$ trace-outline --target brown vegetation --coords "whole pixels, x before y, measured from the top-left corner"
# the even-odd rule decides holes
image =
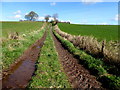
[[[115,63],[120,64],[120,62],[118,52],[120,45],[120,43],[119,42],[115,42],[111,41],[107,43],[105,40],[100,42],[98,42],[98,40],[92,36],[80,36],[80,35],[78,36],[72,35],[64,32],[59,29],[58,26],[55,26],[55,31],[61,36],[65,39],[69,40],[72,44],[73,42],[73,45],[83,50],[84,50],[90,54],[91,54],[98,57],[103,58],[105,59],[103,60],[106,60],[110,62],[114,62]]]

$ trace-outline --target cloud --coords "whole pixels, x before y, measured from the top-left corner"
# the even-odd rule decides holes
[[[68,22],[72,23],[72,21],[70,20],[65,21]]]
[[[25,13],[26,16],[28,13]]]
[[[114,18],[115,21],[120,21],[120,14],[117,14]]]
[[[39,17],[38,20],[44,20],[44,17]]]
[[[104,22],[102,23],[98,23],[101,25],[108,25],[108,23]]]
[[[69,20],[60,20],[58,21],[65,22],[72,22]]]
[[[13,12],[14,16],[12,16],[9,18],[16,19],[21,19],[22,15],[21,17],[21,11],[19,10],[15,11],[17,12]]]
[[[60,20],[60,22],[66,22],[64,20]]]
[[[51,17],[50,16],[49,21],[54,20],[54,19],[55,18]]]
[[[14,12],[14,14],[21,14],[21,11],[19,9],[18,11]]]
[[[39,20],[46,20],[43,18],[46,18],[42,16],[37,19]],[[54,19],[55,18],[51,17],[50,16],[49,21],[54,20]]]
[[[6,18],[11,19],[21,19],[22,16],[18,14],[18,15],[11,16],[7,16]]]
[[[21,15],[16,15],[13,17],[17,19],[21,18]]]
[[[103,2],[103,0],[80,0],[83,2],[81,3],[88,4],[93,4],[99,2]]]
[[[56,4],[56,2],[51,2],[50,4],[51,6],[55,6]]]

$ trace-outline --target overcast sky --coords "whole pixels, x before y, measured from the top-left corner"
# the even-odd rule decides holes
[[[43,20],[45,15],[53,15],[54,13],[58,13],[59,19],[61,21],[69,21],[73,23],[86,24],[118,24],[118,15],[119,17],[118,10],[118,2],[103,2],[103,0],[94,0],[94,2],[91,2],[92,0],[82,0],[82,2],[2,2],[2,17],[0,13],[0,20],[7,21],[17,21],[21,19],[24,19],[25,14],[29,13],[31,11],[35,11],[39,16],[39,20]],[[89,2],[87,1],[91,1]]]

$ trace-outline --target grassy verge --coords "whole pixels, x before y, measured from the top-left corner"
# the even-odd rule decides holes
[[[22,54],[24,51],[25,50],[31,45],[38,39],[42,37],[44,33],[45,29],[41,29],[43,30],[39,30],[27,33],[27,34],[24,35],[26,36],[20,36],[19,35],[20,39],[12,39],[5,41],[2,42],[2,62],[1,62],[3,70],[8,68],[12,63],[14,63],[17,58],[21,55],[22,55]]]
[[[105,68],[103,61],[102,61],[98,59],[96,59],[90,55],[89,55],[83,51],[76,48],[75,48],[73,44],[67,40],[64,39],[58,34],[54,31],[55,36],[59,39],[64,46],[66,48],[67,48],[70,53],[71,53],[80,60],[80,62],[84,64],[87,68],[93,72],[94,72],[94,73],[98,79],[99,80],[104,84],[102,85],[106,85],[104,86],[111,89],[119,89],[120,87],[120,77],[118,77],[114,75],[109,74]]]
[[[37,65],[37,69],[35,73],[35,76],[33,76],[31,81],[28,87],[29,88],[70,88],[70,86],[66,76],[62,70],[61,66],[58,59],[58,56],[55,49],[51,34],[50,35],[50,31],[49,30],[44,46],[42,47],[41,54],[40,58],[39,58],[36,67]]]

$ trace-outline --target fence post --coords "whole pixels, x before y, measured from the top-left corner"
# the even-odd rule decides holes
[[[105,41],[103,39],[102,43],[102,47],[101,50],[100,54],[101,52],[100,57],[103,58],[104,56],[104,51]]]
[[[102,49],[104,49],[105,41],[103,39],[101,51],[103,53],[104,50]]]

